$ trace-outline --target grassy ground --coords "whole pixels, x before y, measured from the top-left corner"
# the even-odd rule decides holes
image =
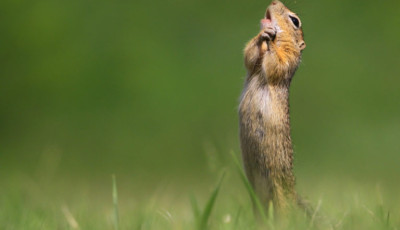
[[[59,178],[47,179],[33,175],[20,174],[3,181],[0,197],[0,229],[144,229],[273,229],[400,229],[398,189],[390,186],[352,181],[339,177],[299,175],[298,191],[312,203],[315,209],[312,217],[307,217],[301,212],[295,210],[280,218],[274,217],[272,213],[265,213],[265,219],[261,216],[255,217],[252,204],[252,196],[241,177],[243,175],[234,164],[228,164],[224,169],[205,173],[207,178],[199,177],[178,176],[170,179],[158,178],[158,182],[147,182],[123,176],[113,182],[111,174],[99,181],[82,178]]]

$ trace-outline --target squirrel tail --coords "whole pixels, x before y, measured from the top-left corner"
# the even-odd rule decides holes
[[[299,195],[298,194],[296,198],[298,207],[303,211],[304,211],[307,216],[307,217],[312,218],[315,214],[315,210],[312,205],[309,201],[304,199]]]
[[[324,226],[328,229],[333,229],[333,227],[330,221],[329,220],[319,209],[321,205],[321,200],[318,204],[316,208],[314,208],[312,204],[307,200],[302,198],[301,196],[297,195],[297,204],[299,208],[303,211],[310,220],[310,225],[320,226],[318,227]]]

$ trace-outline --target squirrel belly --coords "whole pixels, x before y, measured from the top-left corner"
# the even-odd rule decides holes
[[[293,153],[290,132],[288,95],[288,88],[284,86],[276,86],[263,83],[262,75],[258,75],[253,77],[244,90],[241,102],[239,115],[240,119],[240,136],[242,153],[246,174],[256,193],[263,204],[267,204],[272,201],[275,207],[282,208],[288,206],[288,202],[295,197],[294,185],[295,180],[292,171],[292,163]]]
[[[292,78],[300,62],[302,51],[305,47],[300,19],[279,1],[273,1],[266,11],[265,18],[261,20],[261,30],[246,46],[244,52],[247,75],[241,97],[239,108],[240,138],[242,153],[246,174],[256,193],[265,207],[272,201],[277,210],[283,210],[297,202],[297,196],[295,190],[295,178],[293,174],[293,151],[290,133],[289,102],[289,89]]]

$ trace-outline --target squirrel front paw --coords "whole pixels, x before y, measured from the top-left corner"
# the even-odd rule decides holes
[[[262,19],[261,22],[261,30],[262,30],[260,34],[262,39],[269,41],[274,40],[274,39],[276,36],[276,30],[274,26],[272,25],[271,20],[267,19]]]
[[[276,36],[276,32],[275,28],[271,27],[267,28],[265,28],[261,33],[261,37],[268,41],[274,40],[275,36]]]

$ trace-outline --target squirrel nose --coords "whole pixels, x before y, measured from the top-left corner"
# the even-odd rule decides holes
[[[280,1],[275,0],[273,1],[272,2],[272,3],[270,4],[275,5]]]

